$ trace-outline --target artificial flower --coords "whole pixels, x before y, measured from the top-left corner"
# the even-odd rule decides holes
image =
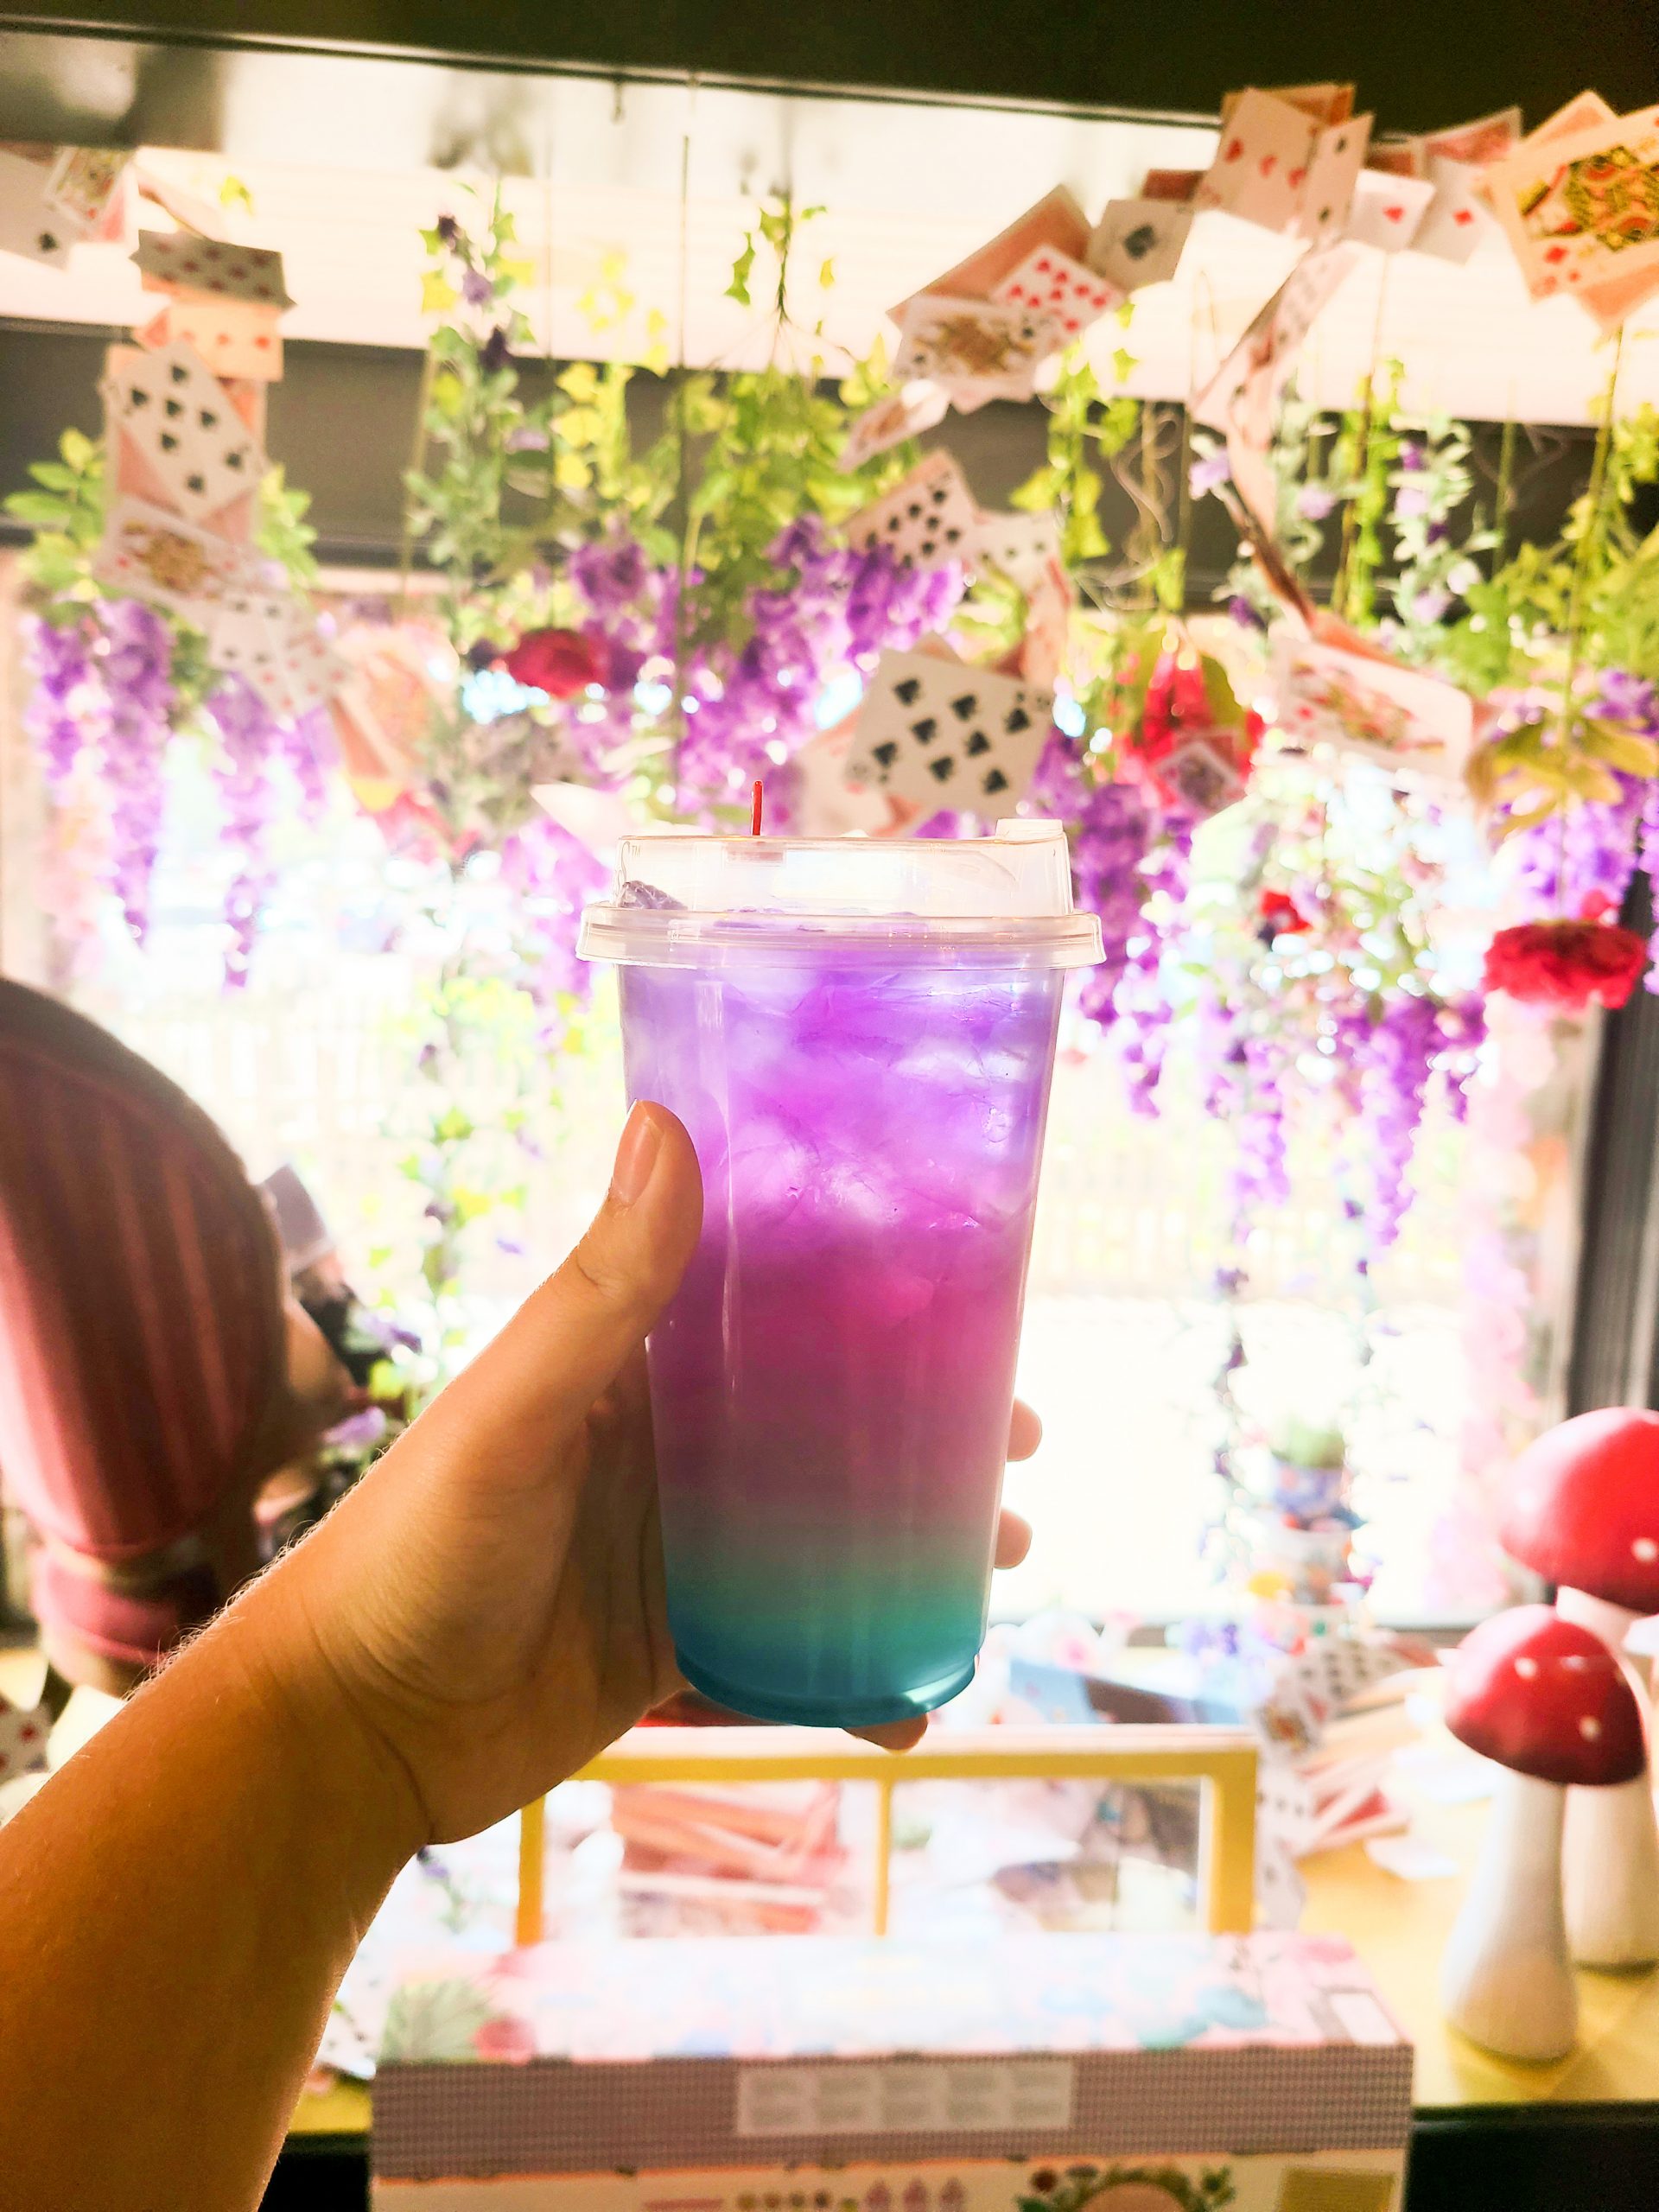
[[[1487,991],[1502,991],[1519,1001],[1546,1006],[1562,1012],[1582,1013],[1592,1001],[1611,1009],[1624,1005],[1647,963],[1647,947],[1639,934],[1606,922],[1560,919],[1524,924],[1498,931],[1486,953],[1484,982]]]
[[[1305,932],[1312,927],[1312,923],[1301,912],[1292,897],[1279,889],[1263,889],[1258,903],[1259,932],[1264,941],[1270,941],[1273,938]]]
[[[580,632],[563,628],[543,628],[526,632],[502,658],[502,664],[515,682],[557,699],[569,699],[604,677],[601,654],[592,639]]]

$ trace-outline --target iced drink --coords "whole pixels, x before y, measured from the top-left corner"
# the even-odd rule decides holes
[[[649,1355],[672,1633],[686,1677],[718,1702],[762,1718],[847,1725],[899,1718],[938,1705],[968,1682],[982,1639],[1064,965],[1092,954],[1085,918],[996,915],[994,880],[978,890],[987,914],[849,915],[727,911],[700,918],[663,888],[676,841],[639,841],[629,851],[610,926],[633,941],[620,983],[628,1094],[669,1106],[690,1129],[705,1180],[703,1234],[682,1288],[651,1338]],[[1008,841],[1011,876],[1027,898],[1038,840]],[[758,856],[727,898],[778,885]],[[830,846],[844,872],[879,847]],[[951,899],[974,897],[972,873],[958,862]],[[983,869],[1002,840],[974,848]],[[795,897],[829,896],[809,880]]]

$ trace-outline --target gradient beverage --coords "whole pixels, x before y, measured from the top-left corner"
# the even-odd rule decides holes
[[[620,962],[628,1096],[666,1104],[690,1131],[704,1178],[703,1234],[684,1281],[648,1346],[671,1624],[682,1671],[719,1703],[762,1718],[849,1726],[903,1717],[944,1702],[969,1681],[983,1632],[1041,1146],[1065,967],[1099,957],[1092,918],[1071,915],[1064,837],[1033,823],[1021,835],[969,843],[642,838],[625,845],[615,902],[589,915],[585,950]]]

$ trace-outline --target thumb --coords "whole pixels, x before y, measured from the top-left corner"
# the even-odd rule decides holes
[[[575,1431],[643,1339],[678,1285],[697,1243],[702,1220],[702,1183],[696,1154],[682,1122],[661,1105],[642,1102],[633,1106],[620,1142],[607,1196],[591,1225],[566,1262],[524,1304],[509,1324],[435,1402],[422,1425],[453,1421],[466,1433],[472,1455],[512,1454],[506,1464],[534,1465]]]

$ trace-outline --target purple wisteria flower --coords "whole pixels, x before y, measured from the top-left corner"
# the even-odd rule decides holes
[[[148,933],[150,886],[159,842],[164,802],[164,763],[175,697],[171,678],[172,633],[163,619],[152,608],[136,601],[111,601],[99,607],[97,617],[102,634],[95,649],[106,706],[101,740],[103,782],[110,800],[112,887],[120,900],[128,926],[141,945]]]
[[[476,308],[491,304],[494,297],[494,286],[488,276],[480,270],[469,266],[463,274],[461,284],[461,296],[466,304]]]
[[[1211,453],[1196,457],[1190,465],[1188,480],[1190,495],[1194,500],[1203,498],[1229,480],[1230,470],[1225,448],[1219,448]]]
[[[281,728],[261,697],[239,676],[225,677],[206,703],[220,735],[222,753],[215,776],[224,810],[223,838],[236,852],[236,870],[226,899],[231,939],[225,963],[225,987],[233,990],[245,986],[261,910],[276,881],[268,844],[276,801],[269,770],[284,750]]]
[[[1301,486],[1296,493],[1294,505],[1296,513],[1304,519],[1319,522],[1328,517],[1337,504],[1336,493],[1329,486],[1310,481]]]
[[[80,620],[60,626],[36,620],[30,627],[28,659],[34,683],[24,714],[24,726],[40,761],[48,792],[55,803],[62,803],[83,750],[102,728],[105,702],[97,685],[89,637]]]

